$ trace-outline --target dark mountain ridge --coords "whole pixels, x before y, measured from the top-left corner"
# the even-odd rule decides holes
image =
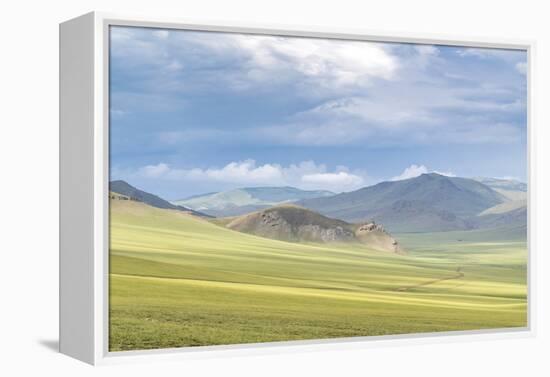
[[[471,179],[455,177],[449,177],[434,173],[429,173],[408,180],[383,182],[351,192],[335,195],[331,197],[311,199],[298,202],[298,204],[327,216],[351,222],[365,221],[371,219],[384,224],[389,229],[394,232],[409,232],[440,231],[475,228],[476,223],[471,219],[484,210],[507,200],[502,194],[479,182]]]
[[[122,180],[110,181],[110,191],[120,194],[145,203],[154,207],[165,209],[179,210],[192,213],[192,214],[203,217],[213,217],[180,205],[175,205],[167,201],[156,195],[140,190],[133,186]]]

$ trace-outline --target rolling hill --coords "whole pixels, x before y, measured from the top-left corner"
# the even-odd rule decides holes
[[[481,177],[472,178],[478,181],[498,192],[504,196],[511,201],[525,201],[527,198],[527,184],[516,180],[508,179],[504,179]]]
[[[492,213],[486,214],[479,216],[473,220],[476,228],[480,229],[483,228],[514,227],[520,227],[526,230],[527,224],[527,206],[516,208],[505,212],[499,213]]]
[[[485,184],[504,196],[506,200],[502,203],[498,204],[483,211],[474,220],[476,227],[481,228],[506,227],[511,226],[519,226],[526,230],[527,220],[527,184],[516,180],[491,178],[474,178]]]
[[[133,186],[122,180],[118,180],[110,182],[110,191],[117,194],[142,202],[154,207],[164,209],[171,209],[189,212],[195,215],[205,217],[212,217],[208,215],[180,205],[175,205],[163,199],[156,195],[140,190]]]
[[[490,187],[494,189],[499,189],[511,191],[527,192],[527,184],[523,182],[517,180],[511,179],[491,178],[487,177],[474,177],[473,179]]]
[[[501,203],[487,209],[481,212],[478,216],[502,214],[518,209],[527,207],[527,202],[524,198],[523,200],[514,200]]]
[[[109,259],[110,296],[109,309],[109,351],[115,351],[330,338],[520,327],[527,326],[526,243],[522,236],[510,238],[511,231],[480,230],[461,232],[400,235],[399,239],[407,250],[407,255],[376,251],[361,243],[290,243],[234,231],[214,224],[217,219],[208,220],[179,211],[156,208],[133,200],[113,200],[111,208]]]
[[[341,220],[329,218],[307,209],[293,205],[281,205],[229,219],[225,224],[227,228],[241,232],[268,238],[291,242],[338,243],[361,242],[373,249],[400,253],[404,252],[396,240],[389,235],[381,226],[372,222],[364,224],[351,224]]]
[[[425,232],[459,230],[474,229],[477,225],[476,216],[484,210],[505,202],[509,200],[502,194],[482,183],[472,179],[445,176],[434,173],[430,173],[406,180],[384,182],[347,193],[338,194],[331,197],[302,200],[298,204],[327,216],[350,222],[359,222],[371,219],[384,224],[391,232]]]
[[[250,188],[243,188],[221,192],[210,193],[202,195],[197,195],[184,199],[173,201],[172,205],[180,205],[218,217],[233,216],[239,215],[275,205],[285,203],[290,203],[306,199],[332,196],[334,193],[322,190],[303,190],[292,187],[254,187]]]

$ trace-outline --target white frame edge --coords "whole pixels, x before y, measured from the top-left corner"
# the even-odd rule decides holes
[[[535,190],[534,179],[534,145],[535,135],[532,117],[534,113],[533,86],[535,41],[443,36],[409,33],[384,33],[341,28],[337,29],[282,25],[255,25],[250,23],[218,22],[133,16],[108,13],[93,12],[60,24],[60,352],[91,364],[107,364],[254,355],[281,353],[334,350],[456,342],[532,337],[536,332],[535,268],[534,207]],[[219,346],[189,347],[141,351],[108,352],[108,233],[109,134],[108,129],[109,80],[108,73],[108,30],[110,25],[167,28],[242,33],[392,42],[430,44],[526,50],[528,55],[528,144],[527,148],[528,174],[528,326],[523,328],[446,332],[347,338]],[[75,148],[73,140],[92,141],[90,148]],[[83,197],[90,202],[88,207],[71,210],[73,203],[82,202]]]
[[[90,15],[85,15],[60,25],[60,196],[60,252],[59,261],[60,300],[59,304],[60,322],[60,352],[90,363],[94,363],[94,328],[95,312],[94,293],[95,271],[93,267],[94,249],[94,240],[96,236],[93,232],[94,220],[94,150],[95,143],[93,138],[95,125],[93,113],[95,109],[94,89],[94,18]]]

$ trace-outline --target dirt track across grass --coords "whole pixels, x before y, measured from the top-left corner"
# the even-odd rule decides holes
[[[430,280],[424,282],[419,284],[404,287],[400,287],[396,289],[396,291],[401,292],[405,292],[415,288],[430,285],[447,280],[460,279],[464,277],[464,272],[462,272],[462,268],[458,267],[456,271],[457,272],[455,275],[443,278]]]

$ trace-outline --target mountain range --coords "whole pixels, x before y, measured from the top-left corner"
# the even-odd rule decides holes
[[[382,224],[392,232],[428,232],[472,229],[512,224],[521,225],[526,224],[526,207],[516,202],[508,212],[504,207],[500,213],[493,211],[483,214],[488,209],[513,201],[512,194],[524,195],[523,186],[514,187],[510,184],[502,189],[503,182],[496,182],[503,193],[477,180],[472,179],[446,176],[434,173],[430,173],[404,180],[383,182],[351,192],[338,194],[333,196],[299,201],[298,204],[327,216],[351,222],[363,221],[370,219]]]
[[[110,187],[111,191],[141,201],[158,208],[182,210],[199,216],[224,218],[245,215],[255,212],[260,213],[270,207],[293,204],[323,216],[350,224],[365,223],[371,221],[381,224],[392,233],[409,232],[430,232],[477,229],[514,226],[526,228],[527,218],[527,184],[518,181],[492,178],[465,178],[444,176],[435,172],[404,180],[383,182],[353,191],[338,194],[321,190],[302,190],[292,187],[265,187],[243,188],[220,192],[209,193],[169,202],[155,195],[138,189],[123,181],[112,181]],[[313,218],[305,215],[302,218]]]
[[[527,192],[527,184],[523,182],[513,179],[498,178],[480,177],[474,177],[472,179],[482,183],[492,188],[516,192]]]
[[[475,177],[473,179],[488,186],[489,187],[505,196],[511,200],[526,200],[527,194],[527,184],[516,180],[510,179],[489,178],[483,177]]]
[[[169,209],[185,211],[201,217],[212,217],[208,215],[180,205],[175,205],[163,199],[156,195],[140,190],[133,186],[122,180],[117,180],[115,181],[111,181],[109,188],[111,192],[121,195],[124,197],[146,203],[151,206],[163,209]]]
[[[228,191],[209,193],[202,195],[197,195],[180,200],[172,201],[172,205],[180,205],[217,217],[236,216],[280,204],[298,202],[296,201],[307,199],[334,196],[333,192],[321,190],[303,190],[292,187],[252,187],[250,188],[241,188]]]

